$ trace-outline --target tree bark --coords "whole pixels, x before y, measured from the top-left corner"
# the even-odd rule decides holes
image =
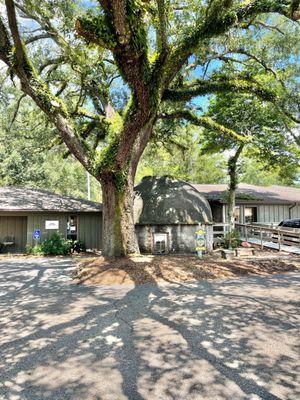
[[[100,181],[101,181],[103,202],[103,251],[103,255],[107,257],[121,257],[130,254],[139,253],[139,248],[135,232],[134,215],[134,183],[137,166],[141,156],[148,142],[152,132],[153,124],[152,120],[142,129],[133,147],[129,169],[127,173],[122,175],[125,179],[117,179],[118,174],[109,172],[101,176]]]
[[[229,184],[228,193],[228,215],[229,231],[230,233],[234,230],[235,226],[235,220],[234,213],[235,209],[236,191],[238,183],[237,168],[238,160],[241,153],[244,147],[244,143],[238,147],[238,148],[235,154],[229,158],[228,163],[228,172],[230,180]]]
[[[102,251],[104,256],[109,257],[121,257],[130,254],[139,253],[139,249],[135,232],[133,211],[134,193],[134,182],[131,175],[129,175],[120,187],[118,182],[114,174],[108,174],[101,178],[102,191],[103,195],[103,249]]]

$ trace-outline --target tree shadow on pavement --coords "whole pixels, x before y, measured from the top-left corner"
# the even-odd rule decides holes
[[[294,273],[264,277],[250,277],[213,282],[205,281],[180,284],[158,284],[149,277],[151,283],[144,285],[120,286],[88,286],[71,284],[70,273],[74,267],[68,258],[55,259],[4,260],[0,262],[0,398],[9,400],[16,399],[99,399],[103,400],[144,399],[295,399],[300,397],[299,383],[297,379],[297,368],[299,361],[298,335],[299,331],[299,304],[300,274]]]

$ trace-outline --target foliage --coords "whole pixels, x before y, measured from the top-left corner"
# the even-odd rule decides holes
[[[76,241],[71,241],[71,252],[78,252],[76,253],[85,252],[86,250],[86,246],[84,242],[80,240],[74,240]]]
[[[78,252],[78,253],[86,251],[86,247],[83,241],[77,240],[68,240],[63,238],[60,234],[55,232],[51,236],[51,237],[43,241],[42,243],[35,246],[27,245],[26,248],[26,253],[33,255],[45,255],[43,256],[52,255],[67,255],[74,252]]]
[[[169,140],[164,137],[159,141],[152,142],[145,151],[138,168],[136,179],[137,183],[145,176],[160,176],[167,175],[177,179],[195,183],[223,183],[226,178],[226,168],[224,156],[220,154],[212,155],[201,154],[199,150],[198,139],[199,132],[191,126],[179,126],[169,139]]]
[[[67,240],[62,237],[59,233],[55,232],[49,237],[51,238],[44,240],[40,246],[41,251],[43,255],[66,255],[70,253],[71,252],[72,244]]]
[[[4,253],[6,249],[6,247],[1,241],[0,243],[0,254]]]
[[[134,237],[133,219],[122,225],[122,221],[132,214],[124,211],[132,206],[132,187],[138,162],[150,139],[155,140],[153,130],[160,120],[172,119],[188,121],[227,138],[240,138],[232,129],[217,122],[209,116],[203,116],[198,97],[223,93],[250,93],[261,101],[274,103],[281,114],[295,122],[299,100],[297,80],[293,78],[295,61],[299,50],[299,26],[294,21],[299,19],[299,1],[290,0],[280,1],[204,1],[188,0],[180,2],[145,2],[140,0],[88,2],[66,0],[62,2],[22,0],[16,2],[6,0],[5,17],[0,19],[0,58],[7,67],[6,72],[13,82],[6,80],[2,86],[7,86],[15,93],[7,99],[15,102],[20,92],[31,98],[44,117],[51,130],[54,145],[60,146],[63,142],[78,161],[102,184],[104,191],[112,186],[115,199],[105,198],[104,226],[114,226],[115,237],[124,241],[118,244],[115,238],[105,241],[125,253],[137,251],[135,244],[129,249],[129,234]],[[111,204],[115,204],[123,214],[105,212]],[[123,204],[118,204],[119,192],[126,193],[122,198]],[[115,255],[116,251],[107,249],[107,254]],[[289,83],[282,89],[281,80]],[[274,58],[269,57],[270,49],[273,49]]]
[[[44,255],[40,244],[38,245],[33,246],[31,245],[26,245],[26,249],[25,250],[26,254],[31,255]]]
[[[232,230],[231,232],[227,232],[221,240],[221,247],[225,248],[226,249],[234,249],[240,246],[241,242],[240,238],[240,234],[238,230]]]

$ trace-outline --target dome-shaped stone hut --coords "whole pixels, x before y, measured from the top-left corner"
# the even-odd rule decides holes
[[[177,253],[188,253],[195,252],[195,233],[198,229],[199,225],[206,225],[212,223],[212,214],[210,206],[204,196],[188,183],[167,177],[146,177],[134,188],[136,193],[134,210],[135,214],[136,231],[140,248],[142,252],[166,253],[168,252]]]

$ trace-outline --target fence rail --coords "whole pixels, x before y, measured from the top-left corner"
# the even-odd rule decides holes
[[[262,249],[268,243],[274,243],[278,245],[279,252],[282,248],[282,246],[291,246],[295,247],[300,248],[300,233],[298,229],[289,229],[285,228],[283,229],[279,227],[273,228],[263,226],[247,224],[236,223],[234,227],[240,231],[241,235],[246,241],[250,239],[254,239],[258,240]]]

